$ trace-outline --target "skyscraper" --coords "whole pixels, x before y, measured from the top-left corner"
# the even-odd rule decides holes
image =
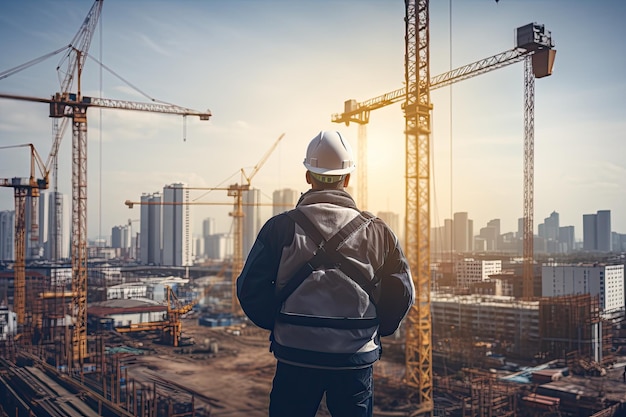
[[[185,184],[181,183],[176,183],[163,187],[163,204],[162,255],[162,264],[174,266],[188,266],[192,265],[193,241],[190,228],[191,224],[191,217],[190,206],[182,203],[188,202],[188,191],[184,189]]]
[[[470,221],[468,218],[468,212],[458,212],[453,215],[454,219],[453,221],[454,229],[454,251],[459,253],[471,251],[472,249],[470,242],[473,238],[472,233],[470,229]]]
[[[611,231],[611,214],[610,210],[598,210],[596,217],[596,231],[597,235],[596,238],[597,250],[601,252],[609,252],[612,250]]]
[[[139,259],[142,264],[161,264],[161,204],[162,198],[160,193],[154,193],[152,194],[144,194],[141,196],[140,225],[140,248]]]
[[[52,191],[52,192],[41,194],[46,196],[47,203],[42,207],[40,204],[40,209],[45,208],[47,212],[44,214],[45,220],[40,222],[40,235],[44,235],[44,230],[47,230],[44,254],[45,258],[52,261],[67,259],[70,257],[71,236],[71,217],[70,200],[69,196],[61,193]]]
[[[612,250],[611,239],[611,214],[610,210],[601,210],[594,214],[583,214],[583,250],[588,251],[610,252]]]
[[[0,211],[0,260],[10,261],[15,259],[15,250],[14,246],[15,234],[15,211]]]

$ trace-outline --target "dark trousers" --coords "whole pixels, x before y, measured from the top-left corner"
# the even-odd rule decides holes
[[[314,417],[324,394],[326,394],[326,404],[333,417],[371,417],[373,413],[373,370],[372,366],[360,369],[331,370],[301,367],[283,363],[279,361],[277,365],[270,396],[269,417]]]

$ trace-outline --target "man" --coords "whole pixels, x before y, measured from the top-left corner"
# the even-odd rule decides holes
[[[373,363],[381,357],[381,338],[394,333],[414,302],[415,291],[407,261],[395,235],[383,221],[366,212],[359,211],[350,195],[345,191],[355,166],[350,146],[337,131],[321,131],[308,145],[304,165],[307,169],[306,180],[312,188],[301,196],[295,209],[272,217],[260,231],[237,281],[237,293],[242,309],[256,325],[272,331],[270,349],[278,360],[270,398],[269,417],[314,417],[325,393],[327,407],[334,417],[371,417],[373,413]]]

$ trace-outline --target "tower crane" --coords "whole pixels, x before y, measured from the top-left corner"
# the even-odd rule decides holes
[[[72,243],[71,247],[72,265],[72,288],[73,298],[72,303],[75,322],[72,338],[74,357],[82,363],[87,353],[86,345],[87,319],[87,210],[87,108],[94,107],[108,109],[129,110],[179,115],[184,117],[191,116],[196,116],[203,120],[209,120],[211,111],[199,111],[171,104],[153,103],[145,103],[102,98],[82,97],[79,90],[78,94],[56,94],[51,98],[42,98],[0,93],[0,98],[45,103],[49,104],[50,110],[49,116],[55,118],[67,117],[72,119],[73,128],[72,143]],[[79,78],[81,70],[79,66]]]
[[[21,331],[26,323],[25,272],[26,246],[26,198],[29,197],[31,204],[36,201],[40,194],[40,190],[47,189],[49,185],[49,173],[33,144],[23,144],[25,145],[4,146],[0,149],[30,147],[30,178],[0,178],[0,187],[10,187],[14,189],[15,211],[15,226],[14,247],[15,253],[14,276],[14,310],[16,314],[18,325]],[[30,225],[37,225],[37,212],[32,206],[30,212],[31,218]],[[36,178],[36,168],[38,168],[41,178]]]
[[[233,254],[231,299],[232,313],[236,316],[241,314],[241,312],[236,294],[236,278],[240,273],[243,267],[244,256],[243,253],[243,238],[244,206],[259,206],[265,204],[259,203],[248,204],[243,202],[243,193],[250,190],[251,182],[254,177],[259,171],[276,148],[285,135],[283,132],[276,140],[270,148],[253,168],[249,175],[243,168],[239,169],[242,177],[242,182],[233,184],[227,187],[179,187],[185,190],[226,191],[228,196],[234,197],[233,210],[228,214],[233,217],[234,225]],[[139,202],[126,200],[125,204],[131,209],[135,204],[178,205],[221,205],[225,203],[205,202]],[[273,206],[276,204],[267,204]]]
[[[406,206],[405,229],[407,258],[413,273],[416,290],[416,303],[410,311],[407,318],[405,351],[407,385],[417,389],[416,397],[418,408],[412,415],[430,414],[433,410],[432,349],[432,335],[430,305],[430,138],[432,104],[430,100],[430,90],[490,71],[523,60],[525,64],[524,168],[524,297],[530,297],[532,293],[532,233],[534,125],[534,78],[550,75],[555,53],[550,35],[542,25],[531,24],[518,29],[518,44],[516,48],[443,74],[434,78],[430,78],[429,27],[429,0],[405,0],[405,87],[360,103],[353,100],[346,101],[344,113],[330,116],[333,122],[359,123],[359,154],[361,171],[366,170],[365,137],[365,126],[369,121],[370,111],[402,100],[405,117],[405,178]],[[362,205],[367,198],[366,174],[360,176],[357,196]],[[542,70],[533,69],[533,62],[544,64]]]

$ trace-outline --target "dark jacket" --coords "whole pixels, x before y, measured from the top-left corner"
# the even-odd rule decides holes
[[[372,216],[342,241],[337,250],[344,257],[341,262],[329,263],[315,269],[285,300],[279,301],[277,296],[302,265],[306,264],[318,248],[311,237],[288,213],[282,213],[270,219],[262,228],[248,256],[242,272],[237,281],[237,293],[242,309],[256,325],[273,331],[271,348],[278,360],[302,366],[344,368],[368,366],[380,357],[380,337],[393,334],[415,300],[415,292],[408,264],[395,235],[383,221]],[[361,213],[348,193],[338,190],[311,190],[301,196],[296,208],[310,220],[326,241]],[[368,288],[346,274],[346,268],[340,265],[347,262],[351,264],[350,275],[360,275],[375,284]]]

